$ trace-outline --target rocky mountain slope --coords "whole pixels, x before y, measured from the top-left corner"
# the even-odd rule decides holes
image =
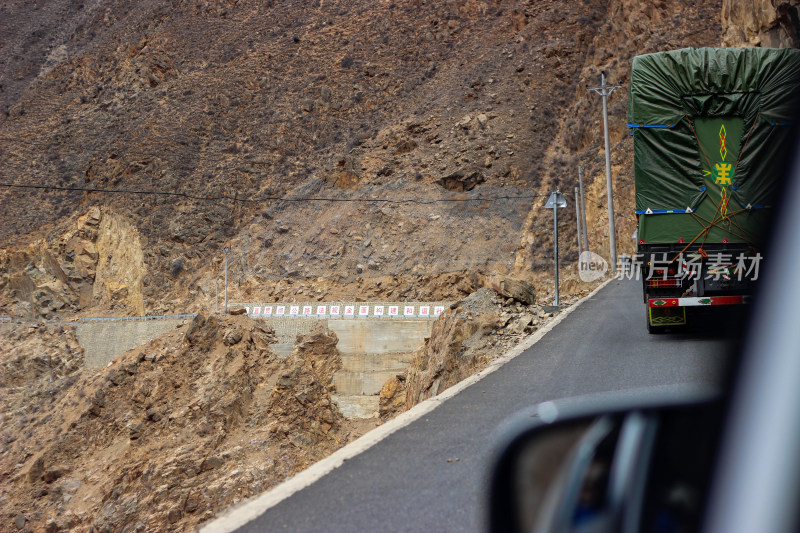
[[[185,531],[224,508],[284,480],[350,441],[359,433],[331,402],[332,375],[341,365],[334,333],[315,330],[300,341],[288,359],[276,357],[268,345],[275,341],[272,331],[245,317],[198,317],[191,324],[126,354],[102,370],[82,368],[82,352],[70,327],[16,325],[0,342],[0,489],[0,531]]]
[[[157,192],[161,194],[105,193],[75,190],[0,188],[0,314],[29,317],[103,312],[133,314],[211,309],[224,246],[230,247],[234,298],[291,299],[298,292],[362,297],[363,291],[383,292],[374,279],[401,297],[462,297],[478,287],[443,295],[450,273],[509,272],[524,278],[548,263],[553,239],[541,198],[557,186],[570,193],[580,163],[585,167],[591,246],[602,253],[604,240],[604,185],[600,101],[584,87],[598,82],[601,69],[623,85],[633,54],[684,46],[718,44],[720,2],[658,1],[471,0],[467,2],[217,1],[72,2],[45,0],[35,3],[7,2],[2,5],[0,60],[0,166],[5,184]],[[620,252],[631,247],[630,145],[625,136],[625,88],[610,99]],[[81,232],[91,207],[101,208],[102,218],[122,230],[88,268],[75,268],[71,236]],[[565,237],[563,259],[575,260],[577,248]],[[565,216],[562,236],[574,231],[573,216]],[[71,280],[67,270],[87,273]]]
[[[723,0],[722,15],[723,43],[727,46],[755,46],[780,48],[785,47],[800,48],[800,0]]]
[[[686,46],[741,45],[797,46],[799,0],[656,0],[476,0],[456,1],[234,0],[126,1],[8,0],[0,6],[0,313],[34,322],[4,325],[0,339],[0,531],[185,531],[227,506],[277,483],[350,441],[365,428],[343,418],[331,399],[333,374],[341,364],[334,335],[321,329],[299,339],[288,360],[272,353],[273,332],[247,317],[210,315],[225,248],[229,249],[232,300],[454,300],[407,371],[386,384],[381,394],[381,416],[388,419],[473,373],[548,318],[541,306],[551,285],[551,214],[540,209],[545,195],[558,186],[570,200],[579,164],[585,171],[590,248],[607,254],[604,162],[599,98],[585,88],[598,82],[601,70],[622,87],[609,99],[619,252],[632,250],[632,152],[625,128],[626,81],[631,58],[637,54]],[[184,311],[203,312],[192,324],[127,353],[103,369],[86,369],[73,328],[35,320],[92,315],[132,315]],[[562,217],[562,259],[575,260],[574,218]],[[499,278],[531,281],[522,295],[496,293]],[[565,274],[561,290],[574,296],[588,291],[573,275]]]

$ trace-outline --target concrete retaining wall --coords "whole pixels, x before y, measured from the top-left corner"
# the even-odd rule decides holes
[[[333,379],[336,391],[334,402],[347,418],[368,418],[378,416],[380,390],[385,382],[405,370],[411,361],[411,353],[424,344],[425,338],[430,336],[436,316],[432,316],[435,305],[447,308],[447,302],[415,303],[360,303],[354,304],[341,304],[343,310],[345,305],[366,306],[369,312],[364,315],[348,317],[327,315],[293,316],[265,316],[260,312],[265,304],[237,304],[242,307],[247,307],[251,316],[262,320],[275,331],[278,343],[271,346],[278,355],[288,356],[291,352],[297,335],[306,334],[321,322],[329,329],[335,332],[339,340],[337,346],[342,356],[343,368],[335,373]],[[391,306],[397,306],[400,316],[385,315],[381,317],[375,317],[376,306],[382,306],[387,314]],[[404,316],[409,306],[413,306],[413,318]],[[318,305],[325,305],[329,311],[331,303],[319,303],[310,308],[315,312]],[[431,313],[423,317],[420,309],[425,305]],[[302,309],[313,304],[292,304]]]
[[[169,319],[138,321],[79,322],[75,324],[78,341],[85,351],[85,364],[89,367],[103,367],[120,354],[132,348],[143,345],[157,337],[174,329],[179,325],[186,323],[192,319],[189,318],[181,318],[177,319]]]
[[[397,352],[412,352],[423,344],[426,337],[430,336],[433,322],[426,320],[408,320],[396,319],[392,320],[368,319],[366,320],[328,320],[327,327],[336,333],[339,338],[338,349],[343,354],[385,354]]]
[[[397,318],[334,318],[300,317],[271,317],[261,319],[275,330],[278,343],[272,346],[276,353],[286,356],[291,352],[297,336],[308,334],[320,321],[339,336],[338,350],[343,354],[388,354],[400,352],[410,352],[421,346],[431,332],[433,320],[417,318],[413,319]],[[132,348],[142,345],[190,320],[190,316],[175,318],[161,318],[154,320],[103,319],[69,322],[75,326],[78,340],[85,351],[86,365],[92,367],[105,366],[118,355]],[[13,327],[12,323],[0,322],[0,330]]]
[[[284,317],[258,317],[275,330],[278,343],[271,346],[278,355],[289,356],[297,336],[307,334],[321,322],[337,334],[339,341],[337,346],[342,356],[344,367],[333,375],[337,393],[335,401],[346,417],[356,418],[377,417],[379,392],[385,381],[404,371],[411,360],[411,353],[424,344],[425,338],[430,336],[434,317],[421,318],[389,317],[380,318],[370,317],[337,318],[328,316]],[[76,329],[78,341],[85,351],[85,364],[89,367],[102,367],[127,350],[143,345],[191,320],[191,316],[172,316],[176,318],[160,317],[116,319],[108,318],[70,322]],[[4,321],[0,325],[0,332],[14,326]],[[370,310],[377,304],[370,304]]]
[[[305,335],[320,323],[335,332],[340,340],[337,347],[342,354],[381,354],[399,352],[410,352],[422,345],[431,332],[433,321],[416,319],[331,319],[274,317],[261,319],[269,326],[274,329],[278,343],[271,346],[278,355],[288,356],[294,345],[297,335]]]
[[[336,333],[339,339],[337,346],[343,358],[343,368],[333,376],[337,392],[336,401],[345,416],[359,418],[377,416],[378,394],[384,382],[406,369],[411,360],[411,353],[424,344],[425,338],[430,336],[434,319],[433,310],[436,305],[446,309],[447,302],[383,303],[360,303],[341,303],[343,315],[345,305],[366,306],[369,311],[366,315],[349,317],[332,315],[290,316],[250,316],[262,320],[275,331],[278,342],[271,347],[278,355],[289,356],[298,336],[307,334],[320,323]],[[193,319],[188,314],[171,316],[86,319],[69,323],[75,326],[78,340],[85,351],[85,364],[89,367],[102,367],[127,350],[141,346]],[[377,318],[375,309],[385,307],[385,315]],[[12,325],[0,320],[0,330]],[[326,306],[330,310],[331,303],[315,303]],[[255,304],[247,311],[254,311],[259,305]]]
[[[435,307],[448,308],[451,302],[298,302],[288,304],[270,303],[230,303],[229,308],[246,308],[252,318],[261,319],[274,330],[278,343],[271,346],[277,355],[288,356],[293,348],[297,335],[306,335],[320,322],[337,333],[340,340],[338,346],[341,353],[371,353],[375,354],[412,351],[423,344],[424,338],[430,335],[433,320],[438,317],[433,316]],[[351,317],[313,314],[303,317],[302,310],[309,307],[315,314],[318,307],[323,305],[329,313],[333,305],[339,306],[341,314],[348,305],[355,308],[356,316]],[[284,316],[265,316],[262,311],[269,306],[273,310],[282,305],[286,308]],[[374,315],[376,307],[383,307],[385,316],[379,318]],[[297,316],[288,316],[290,307],[297,307],[301,314]],[[358,316],[359,307],[367,306],[368,312],[367,316]],[[400,316],[388,316],[390,307],[397,307]],[[413,318],[402,316],[408,307],[413,308]],[[419,316],[423,307],[427,308],[428,316]]]

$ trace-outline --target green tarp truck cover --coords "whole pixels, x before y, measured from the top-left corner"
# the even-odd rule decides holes
[[[783,166],[796,145],[793,133],[800,102],[800,50],[751,48],[700,48],[636,56],[632,63],[628,108],[629,127],[634,139],[634,164],[639,243],[744,243],[759,246],[770,206],[774,204]]]

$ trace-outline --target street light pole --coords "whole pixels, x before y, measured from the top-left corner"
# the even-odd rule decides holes
[[[553,207],[554,221],[554,282],[555,287],[554,298],[554,306],[560,306],[559,293],[559,280],[558,257],[558,219],[557,214],[558,210],[558,206]],[[557,188],[555,194],[557,198],[560,194],[560,193]]]
[[[550,196],[544,208],[554,210],[554,286],[554,304],[557,308],[560,304],[559,293],[558,242],[558,223],[557,210],[560,208],[566,208],[567,204],[566,200],[557,188]]]
[[[610,94],[617,88],[621,87],[621,85],[606,85],[605,72],[601,72],[601,86],[587,89],[597,93],[602,97],[604,130],[606,172],[609,224],[609,238],[610,258],[611,272],[616,271],[616,254],[615,227],[613,203],[613,195],[611,171],[610,160],[610,148],[608,122],[607,99]]]

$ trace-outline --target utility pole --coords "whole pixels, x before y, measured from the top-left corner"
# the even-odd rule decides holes
[[[577,231],[577,238],[578,244],[579,258],[583,251],[581,221],[580,205],[579,200],[579,191],[577,186],[575,186],[574,189],[576,211]]]
[[[609,238],[610,258],[611,272],[616,271],[616,253],[615,230],[612,182],[610,160],[609,134],[608,125],[607,98],[615,89],[621,87],[621,85],[606,85],[605,70],[601,74],[601,87],[586,88],[602,96],[605,145],[605,156],[608,204],[609,224]]]
[[[579,166],[579,180],[580,202],[581,215],[583,226],[583,244],[586,251],[590,250],[589,249],[588,240],[588,228],[586,220],[586,215],[584,199],[584,194],[582,178],[582,168],[583,167]]]
[[[225,258],[224,286],[224,311],[227,316],[228,312],[228,259],[229,247],[224,248]]]

